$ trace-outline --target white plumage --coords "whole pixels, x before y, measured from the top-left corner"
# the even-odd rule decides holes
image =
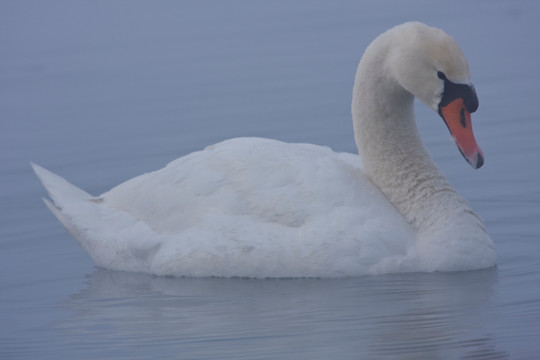
[[[419,40],[410,35],[396,50],[388,39],[401,39],[404,32],[421,37],[424,31],[437,41],[449,41],[446,34],[418,23],[408,23],[384,33],[371,45],[359,66],[353,104],[355,134],[364,163],[364,170],[358,155],[336,153],[325,147],[306,144],[290,144],[261,138],[241,138],[225,141],[175,160],[162,169],[136,177],[97,197],[90,195],[37,165],[32,166],[54,201],[45,203],[99,266],[118,270],[146,272],[159,275],[192,276],[303,277],[335,277],[406,271],[464,270],[494,266],[496,259],[493,244],[480,219],[448,184],[431,161],[419,139],[410,109],[415,86],[422,86],[422,94],[432,86],[433,98],[441,97],[440,84],[423,82],[405,90],[390,67],[373,59],[392,59],[392,51],[419,45]],[[451,58],[448,63],[457,66],[458,77],[468,79],[468,69],[460,69]],[[420,66],[416,71],[429,71],[424,65],[400,64],[397,68]],[[370,91],[369,86],[380,80],[393,80]],[[397,89],[409,95],[404,102],[394,96]],[[361,74],[369,70],[369,78]],[[432,99],[421,99],[432,104]]]

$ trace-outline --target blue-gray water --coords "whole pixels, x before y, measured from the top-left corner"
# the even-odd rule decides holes
[[[0,359],[134,359],[167,358],[196,359],[386,359],[534,359],[540,351],[540,65],[540,3],[536,1],[395,1],[372,2],[272,1],[141,2],[137,1],[0,2]],[[173,159],[223,139],[239,136],[259,136],[327,145],[338,151],[355,152],[350,115],[350,100],[354,71],[364,49],[378,33],[406,20],[419,20],[442,28],[455,37],[469,59],[472,75],[480,100],[480,110],[472,116],[477,139],[486,156],[486,165],[476,172],[461,158],[439,116],[418,103],[418,123],[431,154],[454,186],[483,217],[498,249],[498,268],[473,272],[371,276],[337,280],[268,280],[163,278],[95,269],[91,260],[45,208],[40,199],[46,193],[29,168],[29,160],[43,165],[91,193],[98,194],[131,177],[161,167]]]

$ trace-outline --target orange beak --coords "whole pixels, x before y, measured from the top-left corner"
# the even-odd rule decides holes
[[[444,106],[440,107],[440,114],[444,120],[450,132],[453,137],[458,148],[464,157],[474,169],[480,168],[484,163],[484,157],[482,152],[477,143],[473,132],[470,113],[465,106],[463,98],[457,98]]]

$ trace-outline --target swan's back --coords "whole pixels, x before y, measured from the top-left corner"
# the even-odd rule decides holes
[[[327,216],[338,208],[353,208],[357,211],[370,211],[370,205],[365,202],[365,197],[375,196],[378,202],[385,202],[378,190],[362,176],[359,158],[349,154],[335,154],[328,148],[307,144],[288,144],[272,140],[255,138],[241,138],[220,143],[171,162],[163,169],[134,178],[114,188],[101,196],[106,205],[128,211],[138,218],[147,222],[159,233],[174,233],[183,231],[202,221],[212,212],[227,216],[249,216],[254,222],[267,223],[297,229],[317,216]]]

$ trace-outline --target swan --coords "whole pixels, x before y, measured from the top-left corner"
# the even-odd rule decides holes
[[[472,132],[471,115],[478,107],[477,95],[471,82],[467,60],[455,41],[443,31],[418,22],[407,22],[382,33],[368,46],[358,65],[353,91],[352,112],[354,134],[359,154],[336,153],[325,147],[307,144],[291,144],[263,138],[239,138],[224,141],[175,160],[162,169],[135,177],[96,197],[92,196],[38,165],[31,165],[53,201],[44,199],[46,205],[100,267],[116,270],[152,273],[156,275],[200,277],[338,277],[397,272],[471,270],[491,267],[496,264],[495,248],[482,220],[448,182],[431,159],[419,135],[414,118],[413,101],[416,97],[440,115],[450,131],[461,154],[474,169],[483,166],[484,158]]]

